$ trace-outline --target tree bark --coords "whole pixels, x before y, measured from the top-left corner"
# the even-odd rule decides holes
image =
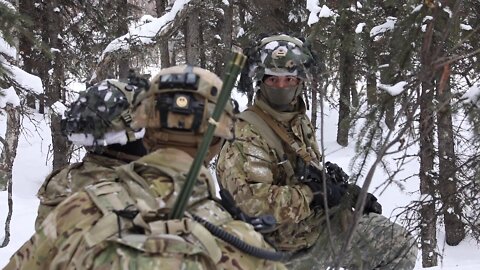
[[[33,37],[26,37],[23,33],[19,33],[19,54],[21,59],[23,63],[22,69],[29,73],[34,74],[38,74],[36,59],[35,54],[34,45],[32,41]],[[19,9],[19,13],[24,16],[28,16],[32,21],[32,28],[34,25],[36,14],[34,6],[29,0],[19,0],[18,3]],[[26,98],[26,105],[32,109],[36,109],[36,97],[31,93],[27,93]]]
[[[431,67],[432,59],[432,47],[433,25],[429,22],[424,38],[421,54],[421,59],[422,69],[420,74],[420,78],[422,82],[421,94],[419,98],[420,106],[420,121],[419,125],[420,139],[420,169],[419,173],[420,183],[420,191],[423,198],[427,198],[421,206],[420,213],[421,214],[420,221],[421,226],[420,232],[422,255],[422,267],[432,267],[438,265],[438,255],[436,251],[437,242],[436,235],[436,230],[437,218],[435,206],[436,197],[435,193],[434,172],[434,118],[433,101],[434,97],[432,81],[434,72]]]
[[[62,55],[63,49],[63,41],[61,37],[62,34],[63,20],[61,13],[57,11],[59,7],[59,0],[53,0],[47,2],[43,12],[44,20],[47,24],[42,30],[42,39],[50,50],[51,52],[50,58],[44,59],[46,61],[44,64],[45,69],[41,72],[41,78],[46,88],[45,93],[46,98],[45,102],[46,106],[50,108],[51,114],[51,130],[53,154],[53,170],[61,168],[68,164],[68,155],[69,145],[66,137],[62,135],[60,123],[61,116],[52,111],[52,105],[59,100],[65,102],[65,88],[64,90],[65,76],[64,63]]]
[[[234,18],[233,9],[233,5],[231,4],[229,5],[223,5],[223,9],[224,13],[223,21],[220,21],[220,25],[222,30],[221,34],[222,38],[222,49],[220,52],[220,60],[217,67],[217,74],[222,75],[223,77],[225,66],[225,62],[226,64],[230,56],[232,47],[233,38],[232,40],[233,24],[233,16]]]
[[[316,74],[314,74],[314,77],[312,81],[311,88],[311,121],[314,128],[317,129],[317,124],[318,104],[318,89],[320,86],[319,82],[318,84],[319,79],[317,77],[319,76]]]
[[[117,0],[117,11],[115,16],[117,17],[116,26],[116,31],[115,35],[118,37],[122,36],[128,33],[129,13],[129,5],[128,0]],[[120,80],[126,81],[128,77],[130,68],[130,57],[128,53],[120,54],[120,56],[117,60],[117,69],[118,73],[117,75]]]
[[[0,245],[0,248],[7,246],[10,240],[10,224],[13,211],[12,186],[12,173],[14,161],[16,156],[20,130],[20,114],[17,108],[8,105],[4,108],[7,114],[7,127],[5,141],[0,136],[0,139],[3,144],[3,150],[0,159],[0,176],[5,183],[5,187],[0,186],[0,190],[4,190],[7,189],[8,195],[8,211],[5,223],[5,237],[3,241]]]
[[[161,67],[163,68],[171,67],[170,58],[169,42],[168,41],[169,37],[165,36],[165,37],[160,38],[159,45],[160,53]],[[157,17],[161,17],[165,12],[168,4],[168,0],[156,0],[156,9]]]
[[[442,212],[444,217],[446,236],[446,244],[456,246],[465,238],[465,230],[464,225],[461,219],[462,215],[462,211],[461,200],[458,195],[456,172],[456,162],[454,137],[452,123],[451,99],[452,95],[450,87],[449,74],[450,73],[448,65],[446,65],[439,79],[436,92],[439,105],[437,113],[438,141],[439,171],[439,181],[438,186],[442,203]]]
[[[369,35],[369,33],[364,33],[364,41],[366,53],[366,58],[365,60],[367,64],[366,86],[367,98],[367,103],[369,106],[373,106],[377,105],[377,78],[376,74],[377,60],[376,56],[375,45],[372,39]]]
[[[433,92],[430,86],[423,85],[422,94],[420,98],[420,170],[419,174],[420,180],[420,191],[422,196],[430,199],[421,205],[420,214],[421,214],[420,221],[421,226],[420,231],[422,255],[422,263],[423,267],[430,267],[438,265],[436,248],[437,244],[436,233],[436,228],[437,218],[435,206],[435,188],[433,176],[434,159],[433,130],[433,112],[432,108]]]
[[[384,120],[387,127],[391,130],[393,130],[395,125],[394,122],[394,115],[395,97],[386,92],[385,92],[380,95],[381,106],[383,110],[384,114]],[[391,54],[386,54],[382,59],[382,64],[388,64],[388,67],[383,68],[381,71],[381,83],[387,85],[391,85],[395,83],[395,65],[392,58]]]
[[[350,130],[351,122],[350,108],[351,104],[351,96],[355,88],[355,83],[354,78],[355,78],[353,66],[354,62],[353,48],[354,46],[353,26],[350,18],[349,17],[350,12],[348,10],[349,5],[347,1],[342,1],[342,7],[340,12],[339,27],[341,34],[340,46],[339,50],[340,58],[339,63],[340,85],[339,115],[337,137],[337,143],[342,146],[348,146],[348,135]]]
[[[191,12],[188,16],[186,20],[185,27],[185,47],[186,63],[191,65],[198,66],[200,65],[200,45],[201,47],[200,40],[200,22],[198,16],[196,12]]]

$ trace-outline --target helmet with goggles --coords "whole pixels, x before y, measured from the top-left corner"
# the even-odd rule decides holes
[[[127,84],[118,81],[118,80],[109,79],[100,82],[79,93],[77,100],[71,104],[69,109],[65,113],[65,117],[61,122],[63,132],[71,142],[77,145],[99,147],[115,144],[125,144],[142,138],[144,134],[144,129],[132,129],[130,125],[131,121],[131,116],[130,112],[132,97],[132,92],[128,89]]]
[[[203,136],[208,127],[208,120],[212,114],[222,87],[222,80],[213,73],[202,68],[190,66],[175,66],[161,70],[151,81],[149,88],[142,91],[134,98],[134,115],[132,125],[137,128],[145,127],[147,131],[144,142],[150,150],[156,148],[155,144],[160,144],[164,143],[169,145],[188,144],[196,146]],[[229,139],[233,137],[231,130],[233,123],[233,104],[228,103],[215,130],[214,136],[221,138]]]

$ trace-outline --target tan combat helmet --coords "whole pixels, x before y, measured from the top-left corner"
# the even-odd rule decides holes
[[[175,66],[163,69],[152,79],[149,88],[140,92],[134,99],[134,107],[132,127],[137,128],[146,127],[144,143],[148,151],[153,151],[159,148],[170,147],[179,148],[193,155],[196,151],[208,126],[208,122],[215,106],[222,87],[222,80],[212,72],[198,67],[188,66]],[[217,154],[223,141],[221,139],[233,139],[232,129],[233,125],[233,104],[228,103],[214,133],[217,138],[213,141],[207,161]]]

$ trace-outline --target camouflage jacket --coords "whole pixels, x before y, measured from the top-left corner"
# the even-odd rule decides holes
[[[180,220],[170,220],[163,218],[168,212],[178,194],[193,159],[187,153],[174,149],[161,149],[128,164],[115,168],[115,175],[96,184],[87,186],[81,191],[75,193],[58,205],[45,219],[35,234],[12,257],[5,269],[232,269],[236,267],[243,269],[285,269],[283,264],[264,260],[242,253],[227,243],[213,236],[200,224],[187,217]],[[202,168],[187,207],[188,211],[202,217],[254,246],[271,249],[260,234],[254,231],[251,225],[233,219],[212,197],[214,186],[211,176],[206,168]]]
[[[313,245],[317,239],[319,222],[323,215],[321,211],[314,212],[310,209],[309,205],[313,198],[310,188],[299,182],[295,176],[287,173],[281,164],[285,162],[283,157],[279,157],[275,150],[264,136],[267,126],[259,127],[245,121],[241,121],[236,124],[235,131],[236,139],[232,142],[227,142],[221,151],[217,165],[217,177],[222,187],[230,191],[238,205],[243,211],[250,215],[273,214],[277,221],[278,227],[274,232],[265,235],[278,249],[295,251]],[[302,100],[297,111],[292,113],[280,113],[275,111],[264,102],[257,98],[254,105],[281,124],[295,140],[298,145],[310,153],[313,162],[319,163],[322,157],[318,148],[315,133],[310,121],[306,115]],[[296,169],[298,157],[289,146],[282,142],[284,152],[290,163]]]
[[[126,164],[128,162],[117,159],[91,153],[87,153],[81,162],[74,163],[60,170],[55,171],[48,175],[37,193],[40,203],[38,210],[38,214],[35,223],[35,229],[38,229],[45,218],[53,209],[70,195],[88,185],[108,179],[114,179],[116,175],[114,167]]]

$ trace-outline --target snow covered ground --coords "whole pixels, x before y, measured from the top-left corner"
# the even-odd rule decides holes
[[[48,152],[51,141],[49,129],[42,115],[33,116],[40,124],[37,131],[29,119],[24,119],[23,124],[26,130],[22,134],[19,144],[13,171],[13,190],[14,210],[11,225],[11,238],[8,246],[0,249],[0,267],[4,267],[11,256],[34,232],[34,222],[38,205],[38,200],[35,195],[45,176],[50,172],[51,168]],[[441,265],[430,269],[450,269],[475,270],[480,269],[480,247],[473,239],[467,238],[458,247],[451,247],[444,244],[444,232],[439,227],[438,235],[439,251],[441,255]],[[344,168],[348,168],[351,159],[354,155],[353,143],[348,147],[340,147],[335,141],[335,135],[337,119],[336,111],[330,111],[325,119],[325,130],[329,132],[324,134],[324,138],[327,160],[335,162]],[[384,210],[384,214],[388,216],[396,207],[407,205],[410,201],[418,199],[418,194],[412,192],[418,189],[418,180],[412,179],[404,183],[405,187],[404,191],[395,186],[391,186],[384,192],[378,196]],[[6,192],[0,192],[0,243],[3,239],[5,219],[8,209]],[[372,186],[374,187],[386,179],[378,169],[375,175],[376,182]],[[0,134],[3,135],[5,131],[5,116],[0,116]],[[411,162],[404,173],[409,174],[408,170],[418,171],[417,162]],[[419,256],[416,269],[421,269],[421,257]],[[241,97],[240,103],[245,104],[245,98]]]

